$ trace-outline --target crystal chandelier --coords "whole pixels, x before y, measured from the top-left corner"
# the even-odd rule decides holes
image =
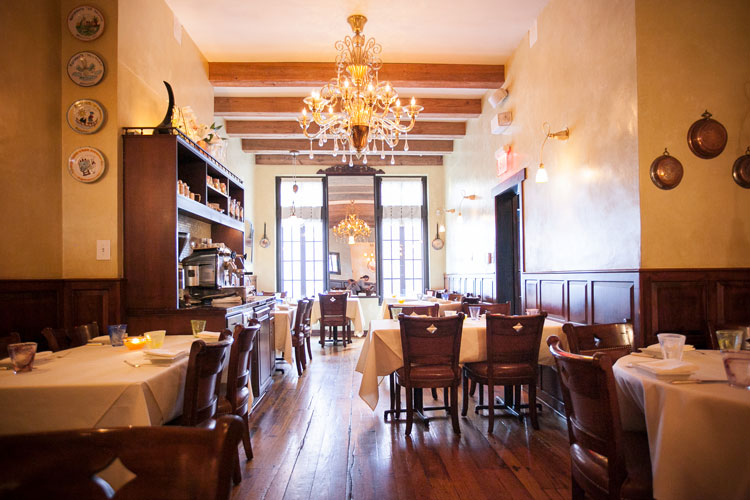
[[[343,241],[347,241],[349,245],[353,245],[358,241],[364,241],[369,237],[371,230],[368,224],[357,216],[355,209],[355,201],[352,199],[349,212],[333,229],[334,235]]]
[[[360,15],[353,15],[346,18],[354,34],[336,42],[335,47],[339,52],[336,59],[337,75],[319,91],[315,91],[304,99],[305,107],[298,119],[305,136],[310,139],[310,157],[313,158],[312,141],[317,139],[320,147],[329,140],[334,140],[333,157],[342,152],[342,163],[346,163],[347,152],[349,156],[349,165],[352,166],[352,154],[359,158],[364,154],[364,163],[367,163],[367,154],[377,154],[379,141],[381,158],[385,158],[385,147],[391,148],[391,164],[394,164],[393,151],[402,135],[413,129],[416,117],[423,109],[412,97],[410,105],[402,106],[398,94],[388,81],[380,82],[377,75],[383,63],[379,56],[383,48],[372,38],[366,40],[362,32],[367,17]],[[317,131],[311,132],[308,127],[314,122],[318,127]],[[409,119],[408,125],[400,123],[404,115]],[[403,149],[408,152],[408,141]]]

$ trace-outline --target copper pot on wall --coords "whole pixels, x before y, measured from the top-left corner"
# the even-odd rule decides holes
[[[727,132],[724,126],[717,121],[711,118],[712,115],[707,110],[702,114],[702,119],[698,120],[692,124],[688,132],[687,137],[688,146],[693,153],[700,158],[705,159],[715,158],[723,151],[727,143]]]

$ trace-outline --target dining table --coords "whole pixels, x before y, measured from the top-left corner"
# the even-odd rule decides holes
[[[635,365],[654,360],[640,355],[630,355],[620,358],[613,367],[623,429],[629,431],[646,431],[648,438],[652,470],[654,498],[659,500],[722,499],[750,499],[750,391],[728,385],[720,351],[707,350],[685,350],[682,360],[697,365],[697,370],[689,379],[706,381],[702,383],[682,383],[663,377],[655,376]]]
[[[347,299],[346,317],[351,320],[354,334],[361,335],[365,329],[363,328],[364,322],[364,314],[360,300],[356,297],[349,296]],[[311,312],[310,321],[311,325],[319,322],[321,316],[319,298],[316,296],[314,300],[313,308]]]
[[[371,409],[375,410],[379,400],[379,383],[388,375],[403,366],[403,359],[399,321],[390,319],[371,320],[369,332],[364,340],[355,370],[362,374],[359,393],[360,398],[366,402]],[[486,318],[482,316],[476,320],[467,317],[463,325],[459,359],[459,363],[486,361]],[[562,329],[562,323],[547,319],[544,324],[542,339],[540,343],[539,364],[555,365],[546,345],[546,338],[552,335],[557,335],[566,346],[567,341]]]
[[[378,319],[389,319],[390,317],[388,305],[395,305],[408,307],[423,306],[432,306],[437,302],[439,306],[439,316],[445,316],[445,311],[462,311],[462,303],[459,301],[453,301],[430,297],[426,297],[421,299],[417,298],[384,297],[383,301]]]
[[[11,369],[0,370],[0,434],[12,434],[84,428],[161,425],[180,415],[183,407],[183,394],[190,347],[195,338],[191,335],[167,335],[162,348],[174,351],[184,350],[185,355],[171,362],[152,364],[145,356],[143,350],[128,350],[126,346],[113,347],[107,343],[90,344],[50,354],[35,361],[32,371],[15,374]]]
[[[275,350],[282,353],[282,357],[289,365],[293,364],[292,355],[293,347],[291,330],[294,324],[297,307],[292,305],[278,305],[274,311],[274,334]]]

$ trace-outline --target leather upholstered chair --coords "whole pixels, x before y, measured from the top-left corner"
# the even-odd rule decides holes
[[[480,307],[480,315],[488,313],[493,314],[502,314],[507,315],[511,313],[511,307],[510,302],[498,303],[481,302],[473,303],[464,302],[462,305],[462,310],[464,314],[469,315],[469,307]]]
[[[0,359],[9,357],[8,349],[8,345],[16,343],[20,343],[20,334],[17,332],[12,332],[6,336],[0,337]]]
[[[551,352],[555,359],[565,406],[570,446],[572,491],[572,499],[582,499],[586,496],[597,499],[652,499],[652,494],[651,466],[648,443],[645,433],[625,432],[622,428],[611,359],[607,353],[596,352],[592,357],[565,352],[560,347],[560,341],[555,335],[546,339]]]
[[[458,417],[458,389],[461,379],[459,364],[459,356],[464,315],[460,313],[454,316],[440,318],[432,317],[412,317],[399,315],[402,349],[404,365],[396,371],[397,392],[400,385],[406,389],[407,415],[406,435],[411,434],[414,412],[412,390],[426,388],[443,388],[450,391],[450,411],[454,433],[460,433]]]
[[[62,328],[54,329],[50,327],[46,327],[40,332],[47,342],[49,348],[52,352],[56,352],[70,348],[70,338],[66,329]]]
[[[0,437],[0,448],[14,451],[0,455],[0,490],[3,498],[46,498],[63,499],[86,498],[197,498],[209,500],[229,500],[231,493],[230,475],[241,433],[241,423],[239,417],[225,416],[218,420],[213,430],[166,426],[89,429],[4,436]],[[116,492],[97,474],[118,458],[123,466],[136,475]]]
[[[618,359],[632,352],[633,338],[633,329],[631,324],[627,323],[600,324],[590,325],[576,325],[567,322],[563,327],[571,353],[591,356],[597,352],[604,352],[609,355],[613,363]]]
[[[400,312],[406,316],[419,315],[424,316],[439,317],[439,304],[437,303],[431,305],[407,306],[403,306],[400,304],[396,303],[394,304],[389,304],[388,308],[391,319],[398,319],[393,317],[393,309],[400,309]]]
[[[319,294],[320,318],[320,342],[321,346],[325,346],[326,329],[332,328],[331,338],[335,344],[337,336],[337,328],[342,326],[342,340],[344,347],[347,343],[351,343],[351,329],[349,320],[346,314],[348,293],[340,294]]]
[[[233,339],[223,334],[218,342],[208,344],[200,339],[194,341],[191,346],[186,376],[183,411],[180,424],[184,426],[195,427],[211,427],[215,422],[213,418],[217,411],[218,399],[222,371],[228,360]]]
[[[469,379],[479,385],[481,392],[486,384],[488,390],[488,399],[489,421],[488,432],[492,433],[494,425],[494,389],[495,385],[510,386],[529,385],[529,415],[534,429],[538,429],[536,394],[536,386],[538,375],[538,357],[544,323],[547,313],[530,316],[511,316],[488,314],[486,318],[486,339],[487,361],[466,363],[463,370],[463,400],[462,415],[466,415],[468,408],[468,385]],[[515,411],[506,404],[502,407],[521,417],[519,397],[516,399]]]

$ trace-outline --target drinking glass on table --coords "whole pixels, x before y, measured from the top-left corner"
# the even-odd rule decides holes
[[[206,324],[206,320],[191,320],[191,325],[192,333],[194,337],[197,337],[199,333],[205,330]]]
[[[144,334],[147,339],[149,339],[150,344],[150,348],[157,349],[162,347],[163,345],[166,333],[166,330],[160,330],[156,331],[151,331]]]
[[[33,369],[33,363],[37,348],[37,342],[25,342],[23,343],[8,344],[8,350],[9,356],[13,367],[14,373],[29,372]]]
[[[468,307],[470,318],[473,320],[478,320],[479,318],[480,307],[478,306],[469,306],[469,309]]]
[[[111,344],[113,347],[124,346],[124,339],[127,335],[126,332],[127,328],[127,324],[118,324],[114,325],[108,325],[108,332],[110,339]]]
[[[737,388],[750,389],[750,352],[744,351],[735,351],[733,352],[723,352],[722,355],[725,371],[730,385]]]
[[[401,313],[403,309],[399,307],[392,307],[391,310],[393,319],[398,319],[398,317]]]
[[[664,359],[672,359],[681,360],[686,337],[683,335],[671,333],[657,334],[663,358]]]
[[[741,348],[744,332],[738,329],[728,329],[726,330],[717,330],[716,335],[719,348],[722,352],[739,351]]]

